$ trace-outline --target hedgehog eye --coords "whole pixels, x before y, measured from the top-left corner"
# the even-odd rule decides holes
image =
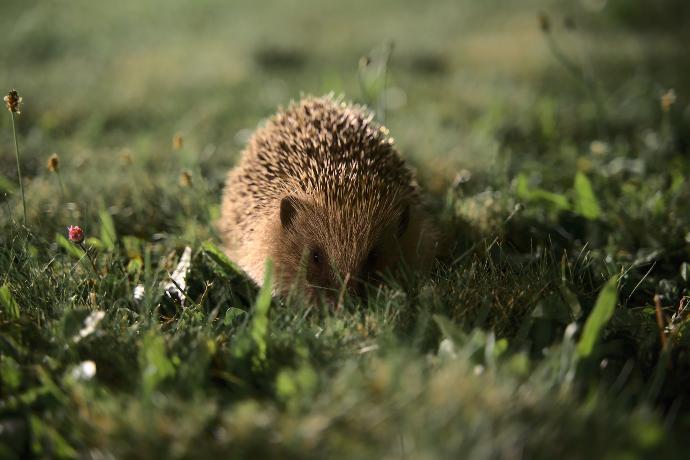
[[[311,252],[310,256],[311,262],[315,265],[320,265],[322,262],[324,258],[322,252],[318,249],[312,249]]]

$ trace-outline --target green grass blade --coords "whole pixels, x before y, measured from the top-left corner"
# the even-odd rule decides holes
[[[595,345],[600,337],[604,327],[608,322],[612,316],[617,303],[618,291],[617,292],[618,277],[614,276],[606,284],[600,293],[595,304],[594,308],[586,320],[582,335],[577,346],[577,353],[581,358],[585,358],[591,355]]]
[[[115,248],[115,244],[117,240],[117,235],[115,230],[115,226],[112,218],[106,209],[102,209],[99,213],[99,217],[101,225],[101,230],[100,239],[104,246],[108,250],[112,250]]]
[[[0,288],[0,302],[5,313],[11,319],[19,319],[20,315],[19,305],[13,297],[9,288],[8,284],[3,284]]]
[[[266,357],[267,349],[268,313],[271,304],[272,296],[272,277],[273,277],[271,260],[267,260],[265,268],[265,273],[263,285],[257,297],[254,310],[254,316],[251,327],[251,336],[258,350],[256,356],[255,364],[259,364],[265,361]]]
[[[516,192],[519,199],[530,202],[542,202],[557,211],[568,210],[571,208],[570,202],[566,196],[548,191],[540,188],[529,188],[528,179],[523,173],[517,176]]]
[[[0,175],[0,193],[7,193],[9,194],[13,192],[16,187],[16,185],[11,181],[2,175]]]
[[[175,374],[175,367],[167,355],[165,341],[155,330],[151,330],[145,337],[141,348],[139,352],[139,360],[142,371],[142,386],[146,394],[150,394],[165,379],[171,377]]]
[[[598,219],[601,215],[601,209],[598,201],[595,195],[590,181],[587,176],[580,172],[575,175],[574,186],[575,195],[574,206],[575,212],[590,220]]]
[[[241,273],[241,269],[225,255],[225,253],[213,243],[211,241],[207,241],[202,244],[202,248],[205,254],[207,255],[229,275]]]
[[[76,245],[70,241],[63,235],[58,233],[56,236],[56,241],[59,246],[66,250],[66,252],[77,259],[81,259],[84,255],[84,251]]]

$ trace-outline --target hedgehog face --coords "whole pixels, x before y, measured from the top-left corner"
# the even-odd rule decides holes
[[[403,258],[400,241],[407,230],[410,219],[409,207],[402,204],[384,209],[368,206],[364,202],[355,213],[343,214],[345,209],[352,211],[353,207],[335,206],[331,208],[302,199],[289,196],[280,201],[279,223],[276,227],[277,234],[272,238],[275,243],[271,256],[275,263],[281,289],[285,291],[295,284],[301,285],[310,297],[323,297],[331,301],[335,300],[344,285],[351,294],[362,294],[366,285],[378,281],[381,273],[399,268]]]

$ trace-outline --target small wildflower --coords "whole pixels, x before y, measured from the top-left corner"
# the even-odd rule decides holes
[[[53,153],[49,158],[47,163],[47,167],[48,171],[53,172],[58,172],[59,168],[59,157],[57,153]]]
[[[664,93],[661,97],[661,107],[664,112],[669,112],[671,107],[676,101],[676,95],[674,89],[670,89]]]
[[[11,115],[11,124],[14,142],[15,152],[15,156],[17,167],[17,173],[19,185],[21,193],[23,214],[23,220],[25,227],[27,224],[27,216],[25,194],[22,178],[21,169],[19,149],[19,145],[17,137],[15,122],[15,115],[20,113],[19,109],[22,103],[22,98],[18,95],[17,91],[13,89],[3,98]]]
[[[183,138],[180,133],[173,135],[172,146],[174,150],[180,150],[183,146]]]
[[[595,140],[590,143],[590,151],[593,155],[600,156],[606,155],[609,151],[609,147],[607,143],[603,142],[604,141]]]
[[[94,258],[89,249],[90,248],[85,247],[84,242],[85,235],[83,230],[78,226],[69,226],[68,229],[68,234],[69,240],[80,247],[85,253],[93,269],[95,274],[100,278],[101,276],[96,266]],[[90,294],[90,300],[93,305],[96,301],[95,295],[92,297]]]
[[[81,244],[84,240],[84,233],[82,229],[78,226],[72,226],[68,227],[68,236],[70,241],[76,244]]]
[[[96,331],[97,327],[102,320],[105,316],[105,311],[96,310],[91,313],[86,317],[84,321],[83,326],[72,338],[75,343],[88,336],[92,334]],[[92,292],[91,294],[95,297],[95,293]]]
[[[143,299],[144,299],[145,295],[145,289],[144,285],[140,284],[139,284],[134,288],[133,293],[133,299],[135,304],[140,304]]]
[[[7,107],[10,112],[20,114],[20,107],[22,103],[22,97],[20,97],[15,89],[13,89],[4,97],[4,101]]]
[[[447,338],[443,339],[439,345],[438,356],[445,358],[455,359],[458,355],[457,353],[457,349],[452,340]]]
[[[96,374],[96,366],[95,362],[91,360],[87,360],[82,362],[77,366],[72,369],[71,375],[74,380],[81,381],[87,381],[92,379]]]
[[[184,170],[180,175],[179,182],[180,186],[185,187],[191,187],[192,185],[192,176],[190,171],[186,170]]]
[[[184,306],[186,298],[185,293],[187,285],[187,277],[191,264],[191,254],[192,252],[190,247],[185,247],[184,251],[173,273],[169,276],[171,281],[165,285],[165,292],[168,297]]]
[[[542,12],[538,16],[539,26],[542,32],[547,33],[549,33],[551,28],[550,20],[547,14]]]

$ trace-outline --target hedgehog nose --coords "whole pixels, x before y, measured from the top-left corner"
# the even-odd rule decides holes
[[[356,278],[351,275],[351,272],[347,271],[343,279],[343,290],[347,292],[348,294],[352,295],[356,295],[358,292],[358,286],[359,284]]]
[[[360,277],[356,276],[353,276],[349,273],[347,273],[345,278],[344,287],[348,294],[354,297],[363,298],[366,292],[365,285]]]
[[[341,287],[335,301],[336,308],[341,309],[346,297],[349,298],[357,297],[358,299],[361,295],[360,284],[357,279],[351,276],[350,272],[346,272],[344,278],[343,276]]]

